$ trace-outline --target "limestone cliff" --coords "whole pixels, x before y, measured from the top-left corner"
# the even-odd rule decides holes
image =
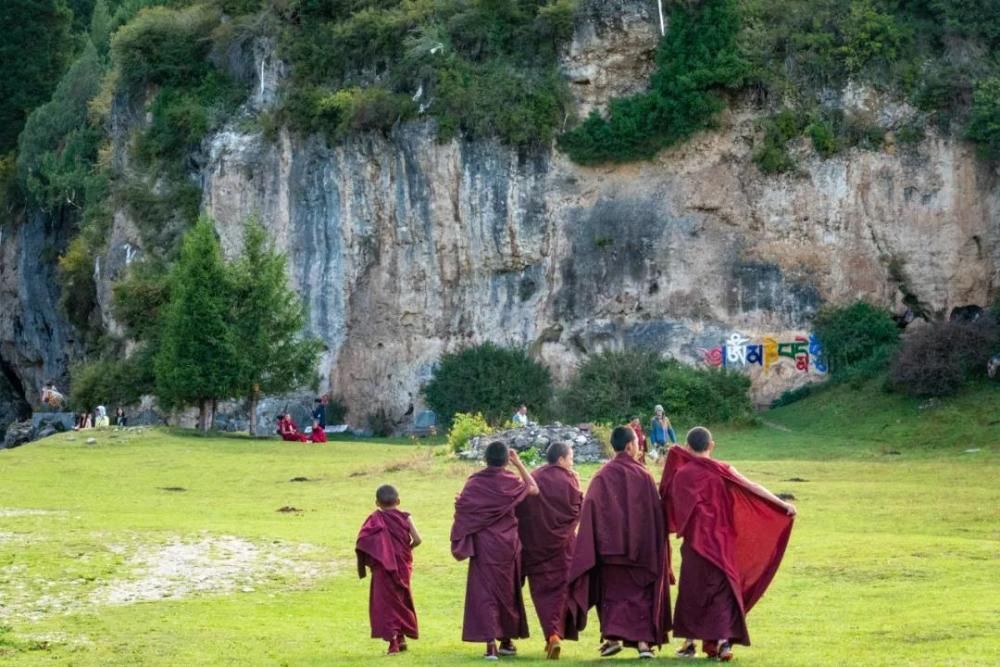
[[[800,146],[799,173],[777,177],[761,174],[751,159],[756,111],[735,105],[718,127],[646,163],[590,168],[574,165],[556,150],[515,151],[493,142],[437,141],[430,121],[408,123],[387,134],[360,134],[332,147],[318,137],[299,138],[284,132],[271,142],[244,121],[271,104],[283,70],[266,41],[249,50],[254,93],[241,120],[206,141],[202,180],[205,210],[215,218],[226,253],[238,252],[243,218],[259,213],[290,258],[292,278],[309,307],[311,328],[328,346],[322,369],[326,387],[344,398],[356,421],[380,404],[397,416],[419,400],[420,387],[443,352],[483,340],[529,346],[564,379],[584,354],[610,346],[644,346],[695,363],[735,332],[780,338],[808,333],[810,318],[823,303],[866,297],[896,309],[905,301],[931,317],[946,316],[953,306],[987,303],[1000,283],[1000,192],[996,172],[977,159],[970,145],[932,135],[911,150],[852,151],[824,160]],[[649,3],[621,0],[587,5],[563,64],[582,110],[602,106],[610,97],[641,89],[648,76],[659,33],[658,15]],[[120,213],[100,270],[103,320],[113,327],[107,297],[111,279],[135,256],[141,241],[125,213]],[[755,370],[755,391],[761,401],[814,377],[787,364]],[[842,103],[856,105],[890,130],[906,112],[863,91],[845,91]],[[64,362],[43,340],[22,340],[18,352],[3,351],[7,363],[37,344],[42,365]],[[71,339],[56,326],[50,338]],[[15,362],[22,379],[31,364]]]

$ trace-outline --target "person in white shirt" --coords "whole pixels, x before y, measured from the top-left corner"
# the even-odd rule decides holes
[[[512,420],[517,426],[522,427],[527,427],[529,422],[527,412],[527,408],[525,404],[522,404],[516,413],[513,415]]]

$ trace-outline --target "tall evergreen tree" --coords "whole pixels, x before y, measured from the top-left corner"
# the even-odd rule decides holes
[[[308,382],[313,378],[322,343],[317,339],[304,337],[302,333],[306,322],[305,308],[300,298],[288,287],[285,256],[275,251],[269,243],[266,231],[256,220],[250,219],[245,226],[244,249],[241,258],[231,267],[231,280],[235,296],[235,312],[232,321],[233,333],[239,345],[238,391],[248,398],[251,434],[256,434],[256,408],[260,395],[286,392]]]
[[[158,399],[164,406],[198,405],[199,409],[199,429],[209,429],[208,408],[215,400],[234,396],[239,361],[236,340],[232,322],[233,291],[211,221],[203,217],[185,234],[179,257],[171,272],[170,301],[162,315],[161,344],[155,359],[156,386]]]

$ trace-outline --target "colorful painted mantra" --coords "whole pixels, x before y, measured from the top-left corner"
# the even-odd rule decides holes
[[[793,360],[797,370],[805,372],[827,373],[827,367],[822,355],[822,347],[814,333],[807,336],[795,336],[792,342],[780,342],[775,337],[765,336],[756,343],[749,337],[737,332],[730,335],[723,345],[701,350],[705,363],[712,367],[737,368],[756,365],[768,369],[785,358]]]

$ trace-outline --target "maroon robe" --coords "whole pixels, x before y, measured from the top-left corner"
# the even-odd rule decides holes
[[[568,590],[568,571],[571,563],[582,499],[578,478],[572,471],[555,464],[550,464],[537,469],[532,474],[540,490],[539,496],[528,496],[517,508],[519,532],[522,543],[522,574],[527,578],[533,602],[546,640],[554,634],[564,638],[577,639],[576,627],[570,629],[570,636],[565,633],[564,620]]]
[[[670,623],[669,589],[666,577],[665,525],[655,482],[647,469],[627,453],[619,453],[596,473],[586,492],[570,575],[570,596],[567,613],[567,627],[583,630],[586,625],[588,608],[597,606],[603,638],[622,641],[629,646],[635,646],[642,641],[654,646],[666,642]]]
[[[470,476],[456,501],[454,522],[451,533],[452,555],[458,560],[469,559],[462,640],[472,642],[487,642],[499,639],[529,637],[527,621],[521,590],[522,581],[520,567],[521,547],[515,510],[525,497],[528,488],[519,477],[502,467],[490,466]]]
[[[279,431],[283,440],[288,441],[307,442],[308,440],[307,436],[301,433],[291,418],[286,417],[278,421]]]
[[[310,437],[310,441],[314,443],[325,443],[328,441],[324,430],[322,427],[314,427],[311,432]]]
[[[413,638],[418,638],[418,624],[410,585],[412,572],[412,553],[409,514],[395,509],[375,511],[367,518],[358,535],[356,549],[359,577],[364,578],[366,574],[366,567],[371,569],[372,576],[370,590],[369,611],[372,637],[389,641],[402,635]]]
[[[674,618],[674,631],[678,636],[711,641],[725,638],[734,643],[750,645],[745,615],[761,597],[778,569],[790,536],[793,520],[781,507],[755,493],[725,463],[694,455],[682,447],[674,446],[669,450],[661,484],[665,512],[670,530],[684,538],[677,605]]]

